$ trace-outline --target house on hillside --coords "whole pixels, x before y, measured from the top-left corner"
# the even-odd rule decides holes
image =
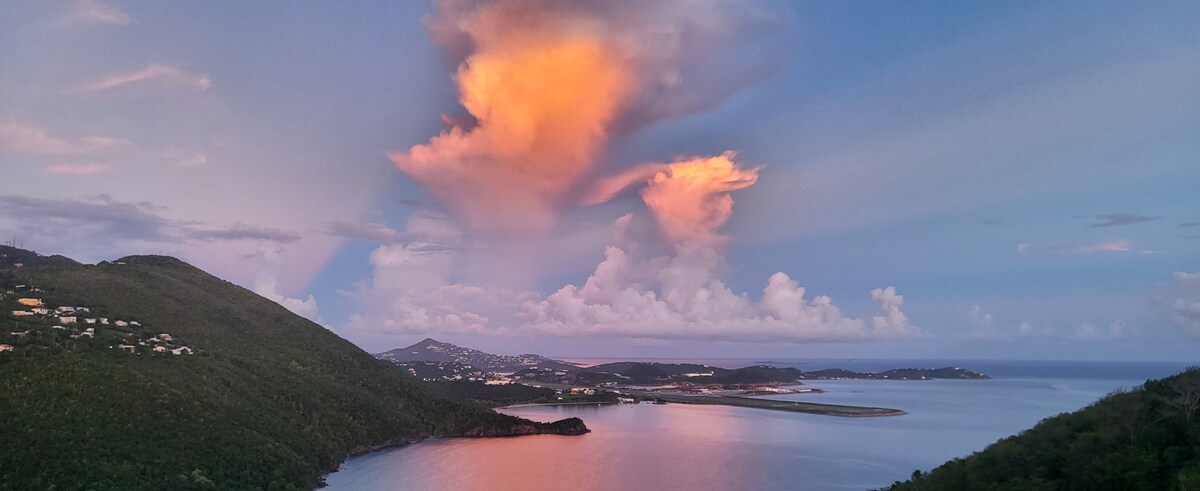
[[[108,325],[109,323],[109,319],[107,318],[103,318],[103,317],[98,319],[101,325]]]
[[[176,355],[180,355],[184,354],[193,355],[193,350],[186,346],[177,348],[171,350],[172,354]]]
[[[76,309],[74,307],[66,306],[60,306],[55,309],[56,312],[60,314],[69,313],[74,313]]]
[[[85,318],[84,321],[88,324],[95,324],[97,323],[97,319],[95,318]]]
[[[136,321],[129,321],[129,325],[134,326],[139,326],[141,325],[140,322]]]
[[[35,314],[42,315],[49,315],[50,313],[49,309],[43,308],[34,308],[30,310]]]
[[[59,323],[63,325],[73,324],[77,324],[77,317],[71,316],[65,316],[61,317],[58,317]]]
[[[131,345],[123,344],[118,346],[118,348],[125,351],[129,353],[136,353],[136,345]]]
[[[31,307],[43,307],[44,305],[43,300],[36,298],[18,298],[17,300],[19,304]]]
[[[162,353],[168,351],[166,347],[160,345],[153,347],[153,351]]]
[[[7,344],[0,344],[0,352],[13,351],[15,350],[15,347],[11,345]]]
[[[129,323],[121,320],[116,320],[114,324],[118,327],[125,327],[129,325]]]
[[[164,342],[170,342],[173,340],[172,336],[166,333],[161,333],[158,337],[158,339]]]
[[[12,312],[12,316],[18,317],[25,316],[30,316],[34,315],[34,312],[22,310],[15,310],[13,311]]]

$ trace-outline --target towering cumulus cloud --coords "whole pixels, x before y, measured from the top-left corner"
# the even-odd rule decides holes
[[[436,15],[428,21],[432,36],[458,65],[454,77],[460,92],[460,102],[471,117],[445,117],[450,127],[429,142],[390,156],[397,167],[436,196],[470,228],[484,232],[526,231],[552,227],[561,209],[574,203],[570,196],[592,176],[597,159],[610,137],[658,120],[683,115],[715,105],[759,74],[767,64],[732,63],[733,73],[715,69],[699,54],[708,47],[710,56],[720,55],[715,47],[761,30],[773,19],[754,3],[708,1],[612,2],[447,0],[438,2]]]
[[[435,196],[464,230],[463,243],[447,247],[428,242],[397,240],[415,231],[392,232],[370,258],[376,275],[355,294],[363,311],[348,324],[350,329],[395,332],[519,333],[745,340],[849,340],[910,337],[918,332],[900,309],[903,299],[892,287],[871,292],[883,313],[867,320],[844,316],[828,296],[806,297],[807,291],[783,272],[770,276],[758,301],[725,285],[720,278],[728,239],[720,230],[732,216],[735,192],[755,185],[760,168],[741,165],[735,152],[615,169],[601,168],[609,141],[652,123],[709,109],[767,72],[771,53],[761,47],[785,45],[757,39],[786,17],[762,1],[676,0],[573,1],[569,0],[443,0],[428,23],[432,37],[450,57],[462,105],[469,115],[443,117],[450,127],[424,144],[390,155],[397,167]],[[606,255],[582,285],[569,284],[550,294],[467,281],[473,268],[457,266],[460,256],[470,254],[475,240],[528,246],[531,231],[549,232],[567,208],[605,203],[623,192],[639,193],[646,210],[619,217]],[[751,38],[758,49],[742,49]],[[410,218],[410,229],[422,222]]]
[[[871,292],[885,314],[874,317],[869,325],[861,319],[845,317],[826,295],[807,300],[805,289],[781,271],[769,277],[760,301],[752,302],[747,294],[736,294],[718,278],[726,239],[719,231],[732,214],[733,200],[730,192],[754,185],[759,170],[743,168],[735,162],[735,154],[727,153],[713,158],[699,158],[662,165],[641,190],[642,198],[655,221],[659,236],[672,251],[666,256],[638,257],[642,248],[631,232],[634,215],[622,216],[615,225],[616,239],[606,250],[604,259],[582,286],[567,285],[540,301],[525,302],[526,329],[562,335],[616,335],[663,338],[682,337],[741,340],[844,341],[872,338],[907,338],[919,333],[899,308],[903,300],[892,287]]]

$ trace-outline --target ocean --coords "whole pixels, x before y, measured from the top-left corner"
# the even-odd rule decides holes
[[[927,470],[955,457],[966,456],[999,439],[1020,432],[1047,417],[1081,408],[1109,393],[1181,371],[1187,363],[976,361],[954,360],[658,360],[666,362],[697,362],[730,367],[767,363],[807,370],[838,367],[861,371],[956,366],[989,374],[991,380],[870,381],[811,381],[805,385],[822,389],[825,393],[770,396],[778,399],[897,408],[909,412],[903,416],[875,418],[845,418],[748,408],[679,405],[539,406],[504,409],[507,413],[541,422],[576,416],[582,418],[593,433],[576,437],[548,435],[493,439],[439,438],[352,458],[327,477],[328,490],[622,490],[626,489],[743,490],[759,489],[848,490],[876,489],[907,478],[915,469]],[[611,360],[572,360],[597,364]]]

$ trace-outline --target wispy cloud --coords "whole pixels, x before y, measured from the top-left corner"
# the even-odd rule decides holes
[[[327,224],[326,229],[328,234],[342,237],[363,239],[381,244],[392,244],[398,241],[401,237],[401,233],[394,229],[382,223],[370,223],[348,222],[335,221]]]
[[[127,87],[148,87],[173,88],[202,91],[209,89],[213,83],[207,75],[188,73],[179,68],[156,64],[152,64],[144,69],[130,73],[111,76],[102,78],[80,89],[80,92],[87,93],[105,92]]]
[[[1194,272],[1188,272],[1176,271],[1173,275],[1176,282],[1185,286],[1191,286],[1200,285],[1200,271]]]
[[[1179,227],[1196,227],[1200,226],[1200,222],[1185,222],[1179,224]]]
[[[133,23],[133,18],[128,14],[117,7],[105,4],[97,0],[78,0],[73,4],[68,12],[61,20],[62,24],[83,25],[128,25]]]
[[[46,173],[53,175],[80,176],[88,176],[102,173],[108,170],[109,166],[105,164],[99,163],[67,164],[60,164],[52,165],[46,168]]]
[[[13,122],[0,123],[0,150],[26,154],[43,155],[79,155],[101,150],[133,145],[127,140],[109,137],[91,136],[73,139],[51,136],[45,128]]]
[[[280,243],[289,243],[300,239],[300,235],[294,232],[268,227],[253,226],[241,223],[237,223],[229,227],[192,231],[187,235],[192,238],[205,241],[220,240],[255,240],[270,241]]]
[[[1032,252],[1039,252],[1065,254],[1091,254],[1109,252],[1121,253],[1130,251],[1131,247],[1130,242],[1126,239],[1115,239],[1094,243],[1078,244],[1058,244],[1054,243],[1037,246],[1027,243],[1017,244],[1016,249],[1019,253],[1024,254]],[[1154,253],[1158,251],[1139,251],[1143,253]]]
[[[1161,219],[1161,216],[1154,216],[1136,215],[1121,213],[1113,213],[1111,214],[1097,215],[1096,218],[1100,221],[1090,225],[1090,228],[1096,228],[1135,224]]]
[[[1112,240],[1065,249],[1064,252],[1080,254],[1091,254],[1105,252],[1128,252],[1130,248],[1129,240],[1120,239],[1118,240]]]

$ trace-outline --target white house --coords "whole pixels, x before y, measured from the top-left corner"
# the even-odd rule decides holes
[[[136,351],[136,346],[133,345],[129,345],[124,344],[117,346],[121,349],[130,353],[135,353]]]
[[[166,352],[167,348],[163,346],[159,345],[160,346],[155,346],[153,349],[154,352]]]
[[[139,326],[141,325],[140,322],[136,321],[129,321],[129,325],[135,326]]]
[[[97,319],[95,318],[85,318],[84,321],[88,324],[95,324],[97,323]]]
[[[14,351],[14,346],[7,344],[0,344],[0,352],[10,351]]]
[[[114,324],[118,327],[125,327],[129,325],[129,323],[121,320],[116,320]]]
[[[109,319],[107,318],[100,318],[98,319],[101,325],[108,325],[109,323]]]
[[[172,353],[176,355],[186,354],[190,355],[194,352],[188,347],[180,347],[171,350]]]
[[[15,310],[13,311],[12,312],[12,316],[20,317],[21,316],[29,316],[34,315],[34,312],[21,310]]]
[[[74,313],[76,309],[74,307],[66,306],[61,306],[54,309],[59,313]]]
[[[34,308],[30,310],[35,314],[42,315],[49,315],[50,312],[49,309],[43,308]]]
[[[172,341],[173,340],[172,336],[166,333],[161,333],[158,337],[161,341],[168,342]]]
[[[64,316],[62,317],[58,317],[59,323],[64,325],[73,324],[77,323],[77,317],[71,316]]]

